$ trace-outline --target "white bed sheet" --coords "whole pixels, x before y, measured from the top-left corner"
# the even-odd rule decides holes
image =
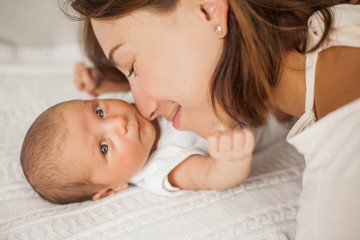
[[[19,160],[20,151],[23,139],[28,128],[35,118],[44,110],[50,106],[61,101],[77,98],[88,98],[85,94],[77,92],[72,83],[72,69],[74,61],[82,58],[76,46],[65,45],[53,48],[34,48],[12,49],[7,46],[0,46],[0,211],[0,239],[172,239],[294,239],[299,195],[301,188],[301,177],[304,166],[303,157],[292,147],[283,140],[256,154],[253,161],[253,168],[250,176],[246,181],[235,187],[224,191],[191,191],[187,194],[176,198],[167,198],[154,195],[134,185],[124,191],[95,202],[90,201],[66,205],[53,205],[43,200],[33,191],[23,175]]]

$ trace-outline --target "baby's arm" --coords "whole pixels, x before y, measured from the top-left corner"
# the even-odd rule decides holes
[[[104,93],[111,92],[125,91],[129,91],[130,89],[128,82],[124,77],[114,71],[107,71],[103,73],[96,67],[87,67],[83,62],[79,62],[75,64],[74,71],[74,84],[78,89],[82,91],[86,91],[86,92],[94,97],[96,97]]]
[[[251,166],[252,154],[254,147],[254,137],[251,131],[247,129],[237,130],[230,129],[222,125],[214,134],[207,138],[207,144],[209,151],[211,157],[196,155],[192,155],[176,167],[168,176],[169,182],[174,186],[183,189],[212,189],[219,190],[229,188],[234,186],[246,179],[250,172]]]

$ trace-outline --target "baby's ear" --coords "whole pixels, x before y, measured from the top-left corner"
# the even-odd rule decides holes
[[[128,183],[123,183],[110,187],[102,189],[96,193],[92,196],[92,200],[98,200],[98,199],[106,197],[116,192],[118,192],[124,190],[128,187]]]
[[[118,185],[114,186],[114,192],[118,192],[124,190],[128,187],[128,183],[126,182],[127,183],[122,183]]]

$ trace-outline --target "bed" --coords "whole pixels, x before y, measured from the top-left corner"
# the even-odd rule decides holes
[[[0,132],[0,239],[213,239],[294,239],[299,196],[301,189],[301,178],[304,165],[304,158],[285,141],[285,136],[254,155],[252,172],[247,180],[235,187],[221,191],[192,191],[175,198],[157,196],[134,185],[124,191],[98,201],[90,201],[65,205],[56,205],[46,202],[37,195],[26,181],[21,169],[19,158],[22,142],[26,132],[33,120],[44,110],[50,106],[61,101],[73,99],[86,99],[90,97],[76,90],[72,83],[73,62],[84,59],[77,43],[59,43],[51,45],[27,45],[2,41],[0,45]]]

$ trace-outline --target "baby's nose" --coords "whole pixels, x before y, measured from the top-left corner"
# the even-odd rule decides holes
[[[107,119],[107,127],[114,133],[119,133],[124,135],[127,134],[127,127],[128,119],[123,115],[119,115],[117,116],[111,117]]]

